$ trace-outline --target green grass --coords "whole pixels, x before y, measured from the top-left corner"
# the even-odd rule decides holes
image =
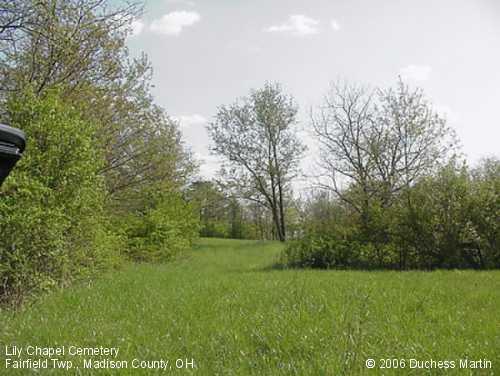
[[[119,348],[118,359],[131,361],[135,358],[150,360],[167,359],[172,363],[177,359],[194,359],[197,368],[160,372],[134,369],[90,371],[82,369],[82,358],[65,356],[80,368],[66,372],[59,370],[44,370],[40,374],[124,374],[275,375],[321,375],[462,374],[487,375],[500,374],[500,272],[448,271],[426,272],[390,272],[275,270],[270,269],[282,247],[276,242],[267,242],[203,239],[185,258],[166,265],[130,265],[122,270],[111,273],[88,285],[82,285],[50,294],[17,312],[0,311],[0,361],[5,362],[4,345],[75,346],[106,346]],[[366,358],[385,358],[430,360],[487,359],[493,362],[493,370],[438,370],[406,369],[396,371],[364,368]],[[0,375],[26,375],[27,371],[6,370],[0,363]]]

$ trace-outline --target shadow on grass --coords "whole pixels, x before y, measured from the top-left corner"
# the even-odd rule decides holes
[[[307,265],[288,265],[281,262],[277,262],[258,269],[258,271],[264,272],[279,271],[298,271],[302,270],[315,271],[355,271],[378,272],[385,272],[389,271],[396,272],[414,272],[412,271],[428,272],[440,270],[459,270],[457,269],[441,269],[437,268],[433,269],[401,269],[397,267],[390,267],[384,266],[380,267],[374,266],[331,266],[327,267],[323,266]],[[461,270],[476,270],[474,269],[458,269]]]

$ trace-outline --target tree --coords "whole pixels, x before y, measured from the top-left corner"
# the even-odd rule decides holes
[[[497,157],[490,157],[481,160],[477,167],[471,171],[471,187],[470,204],[468,211],[470,222],[474,236],[472,236],[475,247],[480,255],[484,266],[489,267],[500,267],[500,224],[498,220],[500,217],[500,159]]]
[[[250,233],[250,238],[264,240],[273,239],[274,232],[273,221],[270,214],[270,210],[256,202],[250,201],[246,207],[247,211],[247,221],[249,222],[251,230]]]
[[[333,85],[329,93],[325,96],[324,103],[319,112],[312,119],[313,130],[320,147],[320,160],[319,165],[322,177],[328,179],[319,183],[320,187],[330,189],[342,200],[348,204],[362,216],[366,222],[369,202],[376,192],[372,179],[375,171],[374,156],[369,146],[374,142],[369,136],[370,130],[375,125],[375,115],[373,99],[373,94],[362,87],[338,83]],[[353,199],[346,188],[350,186],[354,188],[361,193],[361,199]]]
[[[278,240],[282,241],[286,239],[285,201],[287,192],[290,188],[290,182],[296,175],[300,158],[305,150],[293,127],[296,122],[297,108],[292,97],[285,94],[279,85],[268,83],[261,89],[252,91],[248,97],[231,105],[220,107],[215,119],[209,126],[209,133],[214,143],[213,151],[226,159],[221,174],[225,184],[235,190],[240,197],[256,202],[271,211]]]
[[[105,266],[118,256],[120,245],[117,237],[109,234],[104,213],[105,190],[103,179],[96,173],[103,162],[102,152],[96,147],[94,140],[95,128],[81,119],[78,109],[66,106],[58,90],[52,90],[42,99],[29,92],[18,95],[9,102],[9,111],[12,115],[11,124],[24,130],[29,141],[25,154],[0,192],[0,285],[0,301],[21,301],[25,296],[67,282],[83,271],[90,271],[94,268]]]
[[[194,208],[198,216],[200,224],[200,236],[207,237],[227,237],[228,235],[228,198],[219,186],[213,182],[209,181],[200,180],[192,183],[186,193],[187,199]]]
[[[156,184],[149,189],[145,205],[127,217],[122,217],[121,224],[127,236],[128,247],[125,252],[132,260],[154,262],[169,261],[183,251],[192,246],[193,240],[197,238],[199,231],[199,220],[192,205],[184,199],[176,187],[172,187],[167,183],[162,186]]]
[[[56,85],[68,105],[80,108],[82,118],[96,126],[96,140],[105,152],[105,163],[99,171],[105,178],[107,189],[115,203],[127,206],[131,204],[130,195],[131,190],[138,191],[147,185],[165,180],[175,181],[182,185],[195,168],[190,155],[182,145],[177,124],[166,115],[165,111],[154,103],[151,93],[151,67],[146,55],[131,60],[126,45],[126,38],[130,30],[130,23],[141,13],[141,6],[136,2],[111,3],[107,0],[51,0],[46,1],[22,0],[14,2],[0,1],[0,102],[29,86],[40,97]],[[9,123],[9,114],[4,114],[3,121]]]
[[[136,3],[131,3],[124,6],[110,6],[107,0],[48,0],[44,1],[28,0],[7,1],[3,0],[0,4],[0,40],[2,84],[0,90],[3,95],[14,90],[19,90],[28,84],[37,94],[51,86],[65,84],[65,95],[78,88],[83,88],[91,82],[109,82],[111,78],[119,77],[123,60],[125,42],[124,38],[129,30],[131,21],[141,13],[141,7]]]
[[[21,180],[14,175],[0,193],[0,274],[12,265],[12,279],[6,282],[0,275],[0,295],[9,295],[18,287],[22,293],[38,284],[54,284],[66,280],[67,266],[79,268],[78,259],[88,266],[94,253],[107,248],[103,253],[111,255],[113,239],[122,239],[131,234],[152,249],[178,250],[188,244],[195,221],[187,215],[192,211],[181,193],[197,167],[183,144],[178,125],[153,100],[151,93],[151,66],[146,56],[130,58],[126,44],[132,21],[140,14],[141,8],[135,1],[87,0],[0,0],[0,121],[20,127],[28,136],[27,156],[17,170]],[[132,226],[108,226],[108,221],[114,224],[121,219],[130,220]],[[19,259],[4,259],[12,256],[15,247]],[[50,146],[53,150],[48,150],[47,142],[49,138],[53,141]],[[132,228],[128,234],[122,230]]]
[[[320,165],[324,176],[329,176],[330,182],[321,185],[334,191],[336,195],[353,207],[362,217],[364,222],[369,221],[369,207],[371,202],[378,200],[383,207],[388,207],[399,192],[404,188],[408,188],[419,178],[435,170],[445,160],[456,145],[453,132],[446,125],[445,119],[435,112],[420,89],[412,89],[400,79],[395,89],[381,89],[369,91],[363,87],[335,84],[325,99],[325,104],[313,121],[313,128],[320,145],[321,160]]]
[[[363,241],[372,243],[382,265],[386,246],[390,241],[391,214],[388,210],[396,201],[400,205],[403,194],[405,210],[410,221],[415,218],[411,187],[421,178],[434,172],[447,161],[456,144],[453,132],[446,125],[445,119],[438,114],[426,99],[421,89],[412,89],[400,79],[395,88],[370,90],[357,86],[345,84],[334,84],[323,105],[317,114],[313,116],[313,129],[320,146],[320,163],[321,177],[320,186],[330,190],[358,214],[360,222],[360,235]],[[401,267],[405,267],[407,247],[399,250]]]
[[[324,174],[330,178],[330,184],[326,186],[331,189],[342,199],[354,207],[357,211],[362,212],[362,205],[367,205],[367,200],[377,196],[387,206],[394,194],[411,185],[416,179],[433,171],[442,162],[446,161],[450,151],[454,150],[456,143],[452,130],[446,126],[445,119],[436,112],[425,98],[421,89],[412,89],[400,79],[395,88],[373,90],[346,84],[335,84],[325,99],[325,104],[321,107],[318,115],[313,118],[313,127],[316,137],[320,144],[321,166]],[[350,201],[344,188],[354,184],[363,194],[363,200],[359,202]]]
[[[454,132],[446,124],[446,120],[435,111],[420,88],[412,89],[400,79],[396,87],[378,91],[379,101],[379,107],[375,109],[377,117],[372,130],[370,148],[375,166],[375,178],[382,181],[389,195],[397,192],[404,188],[408,188],[419,178],[433,172],[448,161],[451,152],[456,151],[457,143]]]

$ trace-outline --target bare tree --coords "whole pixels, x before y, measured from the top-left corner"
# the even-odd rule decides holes
[[[418,178],[431,172],[449,157],[450,152],[456,151],[457,141],[454,132],[446,124],[446,119],[436,112],[430,103],[425,97],[423,92],[420,88],[412,89],[400,79],[396,87],[378,91],[380,106],[377,110],[377,118],[372,133],[373,145],[372,150],[376,167],[375,178],[383,182],[388,196],[412,185]]]
[[[234,189],[240,197],[253,201],[267,208],[271,211],[278,239],[282,241],[286,239],[285,203],[287,192],[290,188],[290,182],[296,175],[299,161],[305,149],[299,140],[293,126],[296,122],[297,107],[291,97],[283,93],[280,85],[267,83],[262,89],[251,92],[250,96],[229,106],[220,107],[215,120],[209,127],[209,132],[214,142],[213,152],[225,157],[225,164],[221,172],[225,184]]]
[[[320,108],[318,113],[313,118],[313,129],[320,146],[320,160],[319,165],[322,177],[326,177],[327,181],[320,181],[320,186],[331,190],[342,200],[348,204],[360,214],[365,214],[369,199],[376,193],[372,184],[372,178],[375,166],[374,156],[371,149],[372,141],[369,136],[375,122],[375,109],[373,101],[373,93],[362,87],[338,83],[331,86],[330,92],[325,96],[324,103]],[[355,185],[362,193],[362,200],[355,200],[348,194],[346,188],[350,185]]]
[[[453,132],[446,125],[446,121],[436,112],[425,98],[421,89],[412,89],[399,78],[396,88],[372,90],[352,85],[342,84],[334,84],[323,105],[313,119],[313,128],[317,139],[320,144],[320,164],[322,175],[329,178],[328,182],[323,181],[320,185],[334,191],[336,195],[364,216],[370,201],[375,198],[381,202],[383,206],[389,206],[395,194],[408,187],[420,177],[430,172],[444,160],[455,147],[456,143]],[[351,194],[354,189],[361,194],[361,201],[357,194],[355,200]]]

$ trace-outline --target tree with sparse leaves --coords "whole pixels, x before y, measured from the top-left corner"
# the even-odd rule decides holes
[[[213,151],[226,159],[221,173],[222,179],[226,185],[235,191],[237,196],[255,202],[271,211],[277,237],[281,241],[286,240],[286,202],[292,179],[296,176],[300,159],[305,149],[298,136],[294,126],[296,122],[297,107],[292,97],[284,93],[279,85],[268,83],[261,89],[252,91],[249,96],[229,106],[221,106],[213,122],[209,125],[209,133],[214,143]]]

